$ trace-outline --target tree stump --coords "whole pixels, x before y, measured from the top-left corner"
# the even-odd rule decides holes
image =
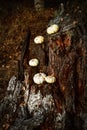
[[[65,12],[62,4],[62,10],[58,16],[51,20],[48,26],[50,26],[53,24],[58,24],[59,28],[58,32],[45,36],[48,37],[48,44],[46,41],[42,44],[35,45],[31,46],[32,42],[27,46],[30,38],[30,33],[28,35],[25,48],[22,54],[21,62],[19,71],[21,71],[21,67],[23,71],[19,73],[18,78],[14,76],[10,79],[9,84],[7,90],[7,94],[5,98],[0,102],[0,121],[1,119],[0,125],[2,129],[9,130],[70,130],[68,129],[77,130],[87,130],[87,73],[87,34],[85,28],[85,21],[83,22],[84,16],[83,18],[83,13],[79,9],[72,11],[69,14],[65,9]],[[54,76],[56,79],[54,83],[49,83],[45,81],[41,84],[34,83],[33,78],[36,73],[40,73],[44,73],[49,76]],[[39,61],[39,65],[35,67],[29,66],[27,70],[23,70],[23,65],[24,59],[26,54],[25,51],[28,46],[29,50],[29,60],[32,58],[37,58]],[[24,71],[24,77],[20,78]]]

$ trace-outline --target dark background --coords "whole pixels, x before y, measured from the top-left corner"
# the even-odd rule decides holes
[[[34,0],[0,0],[0,9],[2,7],[6,8],[4,7],[9,8],[15,8],[15,5],[16,7],[19,3],[23,3],[23,5],[30,6],[34,7]],[[71,5],[78,2],[78,3],[82,3],[87,4],[87,0],[44,0],[45,2],[45,7],[55,7],[59,6],[60,3],[64,3],[65,4],[70,3]]]

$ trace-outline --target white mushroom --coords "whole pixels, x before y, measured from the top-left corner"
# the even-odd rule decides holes
[[[48,34],[52,34],[58,32],[59,28],[60,27],[56,24],[55,24],[51,25],[51,26],[47,28],[47,32]]]
[[[56,80],[57,79],[53,76],[46,76],[45,79],[46,82],[49,83],[54,83]]]
[[[45,80],[46,74],[44,73],[38,73],[34,75],[33,79],[34,83],[38,84],[42,84]]]
[[[44,41],[44,37],[42,36],[38,36],[34,38],[34,40],[35,44],[42,44]]]
[[[33,67],[37,66],[39,64],[39,60],[35,58],[33,60],[32,58],[29,62],[29,65]]]

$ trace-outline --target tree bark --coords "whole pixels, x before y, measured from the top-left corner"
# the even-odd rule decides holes
[[[78,11],[72,11],[67,14],[62,5],[62,10],[59,15],[47,25],[55,24],[59,25],[60,28],[58,32],[48,36],[49,44],[45,43],[36,46],[32,48],[28,42],[30,38],[30,32],[26,41],[25,47],[23,47],[24,51],[22,51],[22,56],[21,60],[22,66],[23,69],[23,64],[27,50],[27,49],[31,48],[29,54],[30,54],[35,55],[35,57],[39,59],[39,66],[34,68],[33,69],[30,65],[27,71],[23,72],[20,66],[19,70],[24,77],[24,79],[18,78],[14,76],[10,79],[7,90],[7,94],[4,99],[0,103],[0,126],[5,129],[12,130],[36,130],[34,129],[43,130],[69,130],[67,129],[76,130],[87,130],[87,74],[87,34],[84,25],[82,21],[83,17],[83,13]],[[39,85],[33,82],[33,75],[39,72],[43,72],[56,78],[56,82],[52,84],[45,82]]]

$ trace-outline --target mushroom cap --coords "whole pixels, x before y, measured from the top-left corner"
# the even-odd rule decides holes
[[[37,66],[39,64],[39,60],[35,58],[34,58],[30,60],[29,61],[29,65],[33,67]]]
[[[34,43],[37,44],[42,44],[44,41],[44,37],[42,36],[38,36],[34,38]]]
[[[38,85],[43,83],[45,80],[46,74],[44,73],[38,73],[34,75],[33,78],[34,83],[38,84]]]
[[[46,82],[49,83],[54,83],[56,80],[57,79],[53,76],[46,76],[45,79]]]
[[[47,32],[48,34],[52,34],[58,32],[59,28],[60,27],[56,24],[55,24],[51,25],[51,26],[47,28]]]

